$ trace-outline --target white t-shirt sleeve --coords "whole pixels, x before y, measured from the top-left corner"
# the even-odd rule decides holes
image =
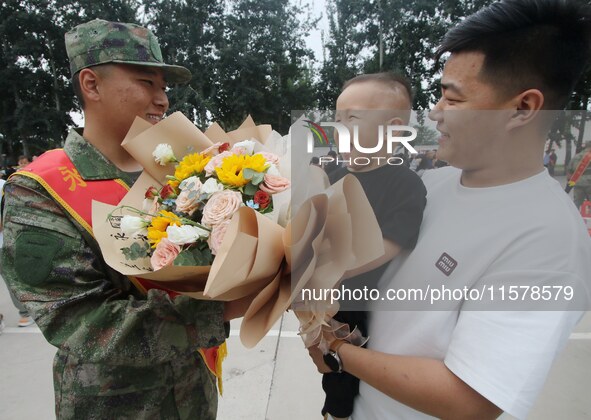
[[[542,388],[554,359],[564,346],[573,328],[583,315],[582,311],[462,311],[459,316],[444,362],[451,371],[479,393],[504,411],[520,419],[526,417]]]

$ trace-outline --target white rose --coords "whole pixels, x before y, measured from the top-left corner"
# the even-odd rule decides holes
[[[133,238],[137,236],[143,235],[147,235],[147,230],[148,222],[144,219],[140,217],[134,216],[126,215],[121,219],[120,228],[124,234]]]
[[[200,228],[196,226],[186,225],[177,226],[173,225],[169,225],[166,230],[168,236],[167,237],[170,242],[177,245],[183,245],[197,242],[201,238],[206,238],[209,236],[209,232],[207,230]]]
[[[224,186],[216,181],[216,179],[212,178],[208,178],[202,186],[201,189],[201,193],[210,195],[216,192],[222,191],[224,190]]]
[[[245,140],[238,142],[233,145],[232,150],[235,149],[239,149],[243,150],[246,154],[251,155],[253,154],[256,142],[251,140]]]
[[[278,167],[274,164],[270,164],[270,165],[266,173],[273,176],[281,176],[281,174],[277,168]]]
[[[172,148],[169,144],[159,144],[153,152],[152,155],[155,159],[156,162],[162,166],[164,166],[169,163],[174,162],[177,160],[174,155]]]
[[[190,187],[191,187],[190,190],[193,191],[199,192],[202,184],[198,176],[193,176],[188,178],[187,178],[180,183],[179,188],[180,190],[184,190]]]

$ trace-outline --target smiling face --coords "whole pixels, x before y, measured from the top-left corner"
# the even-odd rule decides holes
[[[145,66],[115,64],[106,65],[98,71],[97,88],[100,98],[96,110],[100,112],[101,118],[114,134],[123,139],[137,115],[152,124],[158,123],[163,117],[169,106],[168,98],[165,92],[167,85],[161,69]]]
[[[371,165],[355,165],[354,159],[358,157],[383,157],[387,155],[387,144],[384,139],[381,150],[371,154],[359,152],[353,143],[353,135],[355,127],[357,127],[360,147],[371,148],[378,144],[380,126],[395,125],[406,124],[402,115],[410,109],[409,99],[397,89],[393,89],[379,82],[371,81],[351,83],[339,96],[336,105],[336,121],[346,126],[349,130],[351,143],[350,147],[351,153],[346,158],[350,158],[352,163],[349,167],[354,170],[369,170],[376,167],[377,160],[373,160]],[[339,140],[335,133],[336,140]]]
[[[482,80],[480,74],[484,60],[484,54],[476,52],[463,52],[452,54],[445,65],[441,81],[442,97],[428,116],[437,123],[437,128],[441,135],[439,140],[438,158],[447,162],[454,166],[468,171],[486,169],[495,164],[495,159],[501,159],[506,150],[506,122],[515,111],[510,98],[505,98],[491,85]]]

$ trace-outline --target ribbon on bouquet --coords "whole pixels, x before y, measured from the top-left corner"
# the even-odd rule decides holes
[[[313,181],[301,184],[308,190],[302,193],[294,192],[302,202],[291,222],[291,247],[286,257],[290,263],[294,285],[293,305],[294,311],[300,322],[300,333],[306,348],[317,344],[323,352],[327,352],[329,343],[335,339],[342,339],[361,347],[367,340],[358,329],[350,330],[349,325],[337,321],[332,318],[339,310],[339,304],[325,298],[331,295],[330,290],[338,286],[344,274],[348,271],[360,268],[383,255],[384,251],[381,231],[372,209],[358,180],[353,175],[348,175],[330,187],[325,172],[318,168],[310,168],[308,175]],[[310,290],[309,296],[325,297],[324,299],[304,300],[301,291],[305,289]]]

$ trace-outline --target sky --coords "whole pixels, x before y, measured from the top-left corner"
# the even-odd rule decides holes
[[[321,63],[322,59],[322,44],[321,33],[324,29],[325,39],[328,35],[328,22],[326,16],[326,0],[307,0],[308,4],[305,8],[311,11],[313,19],[322,16],[322,18],[316,26],[316,27],[306,39],[307,46],[314,51],[315,57],[318,63]],[[297,4],[299,0],[292,0]],[[306,0],[301,3],[305,4]]]

